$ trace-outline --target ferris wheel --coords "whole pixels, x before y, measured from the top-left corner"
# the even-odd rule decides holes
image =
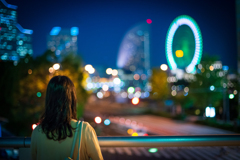
[[[186,70],[187,73],[194,73],[195,71],[195,66],[200,63],[200,62],[202,55],[202,47],[203,49],[202,41],[202,37],[200,29],[195,20],[189,16],[185,15],[181,15],[174,19],[169,28],[167,33],[166,40],[165,48],[167,60],[170,68],[171,70],[182,69]]]

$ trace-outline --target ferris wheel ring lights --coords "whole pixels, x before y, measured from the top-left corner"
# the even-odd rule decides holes
[[[174,19],[170,26],[167,34],[166,43],[166,54],[167,60],[169,64],[170,69],[175,70],[177,69],[177,65],[174,59],[172,49],[173,39],[176,32],[179,27],[183,25],[186,25],[191,28],[192,31],[194,36],[195,42],[195,49],[193,58],[190,64],[186,67],[186,71],[189,73],[193,73],[195,70],[195,65],[196,65],[200,62],[202,54],[202,38],[201,34],[200,29],[194,19],[193,20],[190,16],[184,15],[183,15]]]

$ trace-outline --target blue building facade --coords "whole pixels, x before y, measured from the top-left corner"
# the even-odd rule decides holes
[[[60,27],[53,27],[49,34],[47,38],[47,48],[54,52],[55,52],[55,54],[61,62],[61,58],[65,56],[70,53],[74,53],[77,54],[78,47],[77,44],[77,38],[79,31],[78,27],[73,27],[69,29],[63,29]]]
[[[4,0],[1,0],[0,3],[0,60],[7,61],[18,61],[20,58],[25,57],[26,54],[32,55],[33,53],[32,44],[32,40],[31,36],[33,32],[32,30],[22,28],[22,26],[21,25],[17,23],[17,6],[9,4]]]

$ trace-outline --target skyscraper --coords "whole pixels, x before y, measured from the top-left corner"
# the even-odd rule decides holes
[[[77,53],[77,48],[78,50],[77,43],[77,36],[79,32],[79,31],[78,27],[73,27],[69,29],[63,29],[60,27],[53,27],[53,28],[50,32],[47,42],[47,48],[54,52],[55,52],[56,56],[60,58],[68,54],[69,53]]]
[[[17,11],[16,13],[17,6],[9,4],[4,0],[1,0],[0,3],[0,60],[4,60],[17,61],[22,57],[23,57],[27,54],[28,54],[32,55],[33,53],[31,41],[31,35],[33,32],[32,30],[24,29],[22,28],[20,24],[17,23]]]
[[[149,45],[149,24],[145,22],[138,24],[132,28],[126,33],[120,46],[117,62],[117,67],[119,68],[124,72],[120,72],[121,79],[126,81],[125,82],[126,86],[134,86],[142,88],[143,90],[147,90],[146,88],[146,84],[148,80],[148,78],[150,74],[150,65],[149,54],[150,50]]]

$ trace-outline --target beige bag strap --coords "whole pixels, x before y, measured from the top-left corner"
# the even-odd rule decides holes
[[[81,121],[80,124],[79,137],[78,149],[78,153],[77,160],[79,160],[80,156],[80,148],[81,144],[82,132],[83,121]]]
[[[81,128],[80,127],[82,122],[78,121],[78,122],[77,126],[76,131],[72,145],[71,154],[70,152],[70,157],[68,158],[72,159],[75,146],[78,133],[78,131],[81,131]]]

